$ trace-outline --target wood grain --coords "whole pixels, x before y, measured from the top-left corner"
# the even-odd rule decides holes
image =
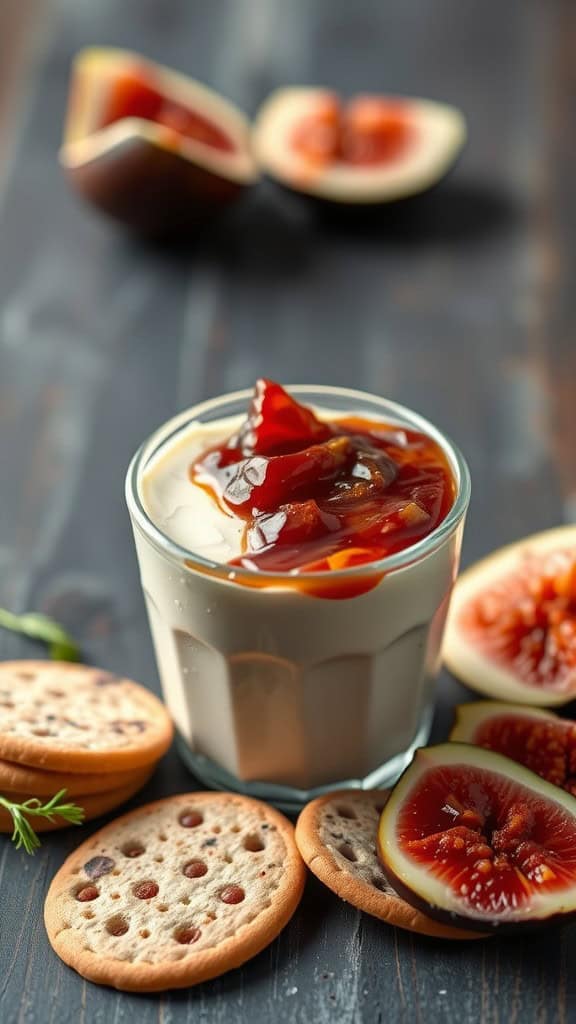
[[[464,550],[465,563],[509,539],[576,517],[576,363],[573,273],[576,239],[573,45],[576,13],[570,0],[467,5],[454,0],[405,0],[402,4],[360,0],[194,0],[102,0],[101,4],[60,0],[35,73],[27,82],[30,102],[0,208],[0,603],[18,610],[35,607],[54,613],[78,635],[88,659],[157,686],[123,493],[123,478],[131,453],[152,428],[185,404],[250,383],[262,373],[284,380],[348,384],[385,394],[417,408],[456,439],[470,462],[474,491]],[[270,88],[286,83],[323,82],[347,91],[384,89],[425,95],[462,106],[470,122],[470,143],[457,169],[440,188],[410,203],[355,218],[322,212],[264,183],[224,223],[184,251],[154,251],[129,240],[70,195],[56,162],[71,57],[79,46],[96,43],[128,45],[215,85],[252,115]],[[572,965],[576,956],[575,929],[460,948],[396,932],[359,913],[310,880],[301,910],[278,941],[243,970],[196,989],[149,999],[126,996],[85,984],[52,956],[39,923],[43,894],[54,871],[88,828],[53,837],[32,861],[0,840],[0,1020],[5,1024],[104,1024],[205,1022],[434,1023],[563,1024],[576,1017]],[[180,792],[194,783],[172,755],[142,796]],[[466,695],[447,675],[441,679],[435,737],[445,737],[454,703]],[[3,634],[0,657],[34,656],[38,649]]]
[[[51,0],[18,0],[18,3],[4,3],[0,8],[0,194],[10,166],[10,158],[14,151],[13,139],[25,117],[25,110],[28,93],[27,83],[34,78],[34,63],[42,49],[51,11]]]

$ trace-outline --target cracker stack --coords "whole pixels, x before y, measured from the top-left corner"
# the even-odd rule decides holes
[[[0,663],[0,794],[20,803],[32,797],[46,799],[65,788],[70,799],[84,808],[86,821],[97,817],[121,805],[143,787],[172,740],[172,725],[165,707],[155,696],[138,684],[100,669],[68,663],[33,661],[17,661]],[[66,827],[65,820],[35,820],[34,827],[38,832]],[[9,813],[0,809],[0,832],[12,832],[13,822]]]

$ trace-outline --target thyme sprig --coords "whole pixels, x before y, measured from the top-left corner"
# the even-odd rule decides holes
[[[43,641],[48,644],[50,655],[53,660],[70,661],[78,661],[80,657],[80,652],[75,642],[62,626],[50,617],[38,612],[30,612],[18,615],[0,607],[0,627],[23,634],[32,639]]]
[[[0,796],[0,806],[4,807],[12,816],[14,827],[11,838],[17,849],[23,848],[27,854],[33,855],[42,843],[28,818],[35,816],[54,821],[55,817],[60,817],[71,824],[78,825],[82,823],[84,818],[84,809],[73,803],[63,801],[67,789],[62,789],[52,797],[44,804],[37,798],[31,798],[22,803],[17,803],[5,796]]]

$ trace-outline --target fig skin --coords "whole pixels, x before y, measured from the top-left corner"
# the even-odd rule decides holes
[[[464,737],[464,730],[468,733],[474,728],[488,721],[493,717],[498,717],[502,715],[516,715],[520,717],[538,722],[569,722],[552,711],[546,711],[530,705],[525,706],[515,703],[509,703],[497,701],[482,700],[463,703],[455,707],[455,718],[449,739],[457,742],[472,743],[470,739]],[[458,739],[461,733],[462,739]]]
[[[513,668],[494,660],[480,648],[459,624],[458,619],[466,604],[494,584],[497,580],[515,572],[524,553],[539,555],[572,548],[576,549],[576,526],[562,526],[529,536],[497,550],[474,564],[459,576],[454,588],[444,641],[443,658],[446,666],[452,674],[470,690],[492,700],[536,707],[557,707],[567,704],[576,698],[576,666],[573,671],[570,685],[561,690],[524,682]]]
[[[198,82],[129,51],[107,48],[87,48],[76,55],[73,65],[63,143],[59,155],[62,168],[74,190],[91,205],[140,234],[157,239],[187,238],[238,199],[260,176],[251,152],[249,124],[241,111],[217,93]],[[144,117],[126,114],[110,122],[106,121],[106,105],[116,86],[126,78],[154,91],[158,96],[206,119],[227,136],[231,148],[223,149]]]
[[[483,700],[456,705],[454,722],[449,737],[450,741],[477,745],[472,738],[477,728],[494,718],[514,716],[527,721],[533,721],[536,727],[539,723],[557,723],[562,726],[573,724],[552,711],[546,711],[530,705],[525,705],[497,701]]]
[[[425,915],[444,925],[461,930],[477,933],[479,937],[487,938],[494,934],[513,934],[518,931],[518,927],[488,921],[480,922],[470,918],[443,910],[421,898],[404,884],[398,876],[383,860],[379,836],[377,846],[378,857],[383,867],[384,872],[390,884],[399,896],[406,902]],[[553,922],[547,922],[540,923],[540,927]],[[567,915],[561,915],[564,920]],[[521,926],[523,931],[525,926]],[[491,927],[493,931],[488,931]]]
[[[191,162],[176,152],[165,149],[138,135],[131,135],[116,146],[83,163],[64,169],[74,189],[93,206],[142,235],[158,239],[190,236],[191,231],[204,225],[241,195],[243,186]]]
[[[543,797],[561,805],[576,817],[576,798],[543,779],[528,769],[502,755],[463,743],[450,742],[417,750],[414,759],[401,775],[381,816],[377,836],[377,854],[383,869],[391,885],[404,900],[430,917],[444,924],[485,934],[513,935],[537,930],[553,924],[568,923],[576,917],[576,876],[571,887],[566,888],[568,910],[554,911],[549,914],[510,920],[468,915],[442,907],[408,885],[390,863],[390,855],[386,845],[387,831],[395,826],[397,812],[410,798],[414,785],[422,775],[418,776],[419,763],[424,762],[423,775],[427,759],[431,765],[460,764],[465,767],[479,766],[527,787],[538,797]],[[437,885],[443,884],[436,880],[432,880]],[[413,774],[415,782],[410,786]]]

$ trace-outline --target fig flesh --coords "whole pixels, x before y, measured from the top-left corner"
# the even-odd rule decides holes
[[[394,789],[382,814],[378,835],[378,852],[389,881],[404,899],[436,919],[470,929],[510,931],[566,919],[576,913],[576,799],[506,757],[481,748],[459,743],[451,743],[420,749]]]
[[[202,84],[127,51],[112,49],[90,49],[79,52],[74,62],[69,94],[69,104],[60,161],[74,188],[94,206],[142,233],[154,235],[185,234],[235,200],[259,175],[250,147],[250,126],[241,112],[226,100]]]
[[[361,96],[343,105],[336,95],[324,89],[310,88],[290,88],[276,91],[261,108],[254,126],[254,147],[257,160],[267,173],[291,189],[337,203],[364,204],[388,202],[421,192],[435,184],[446,173],[464,144],[466,131],[464,116],[455,108],[425,100],[401,97]]]
[[[456,583],[445,637],[444,658],[449,670],[470,688],[495,699],[542,706],[564,705],[576,696],[576,527],[566,526],[534,535],[498,551],[468,569]]]
[[[449,737],[451,741],[467,743],[500,753],[523,765],[549,782],[576,796],[576,723],[559,718],[556,714],[538,709],[500,702],[480,701],[461,705],[456,710],[456,720]]]

